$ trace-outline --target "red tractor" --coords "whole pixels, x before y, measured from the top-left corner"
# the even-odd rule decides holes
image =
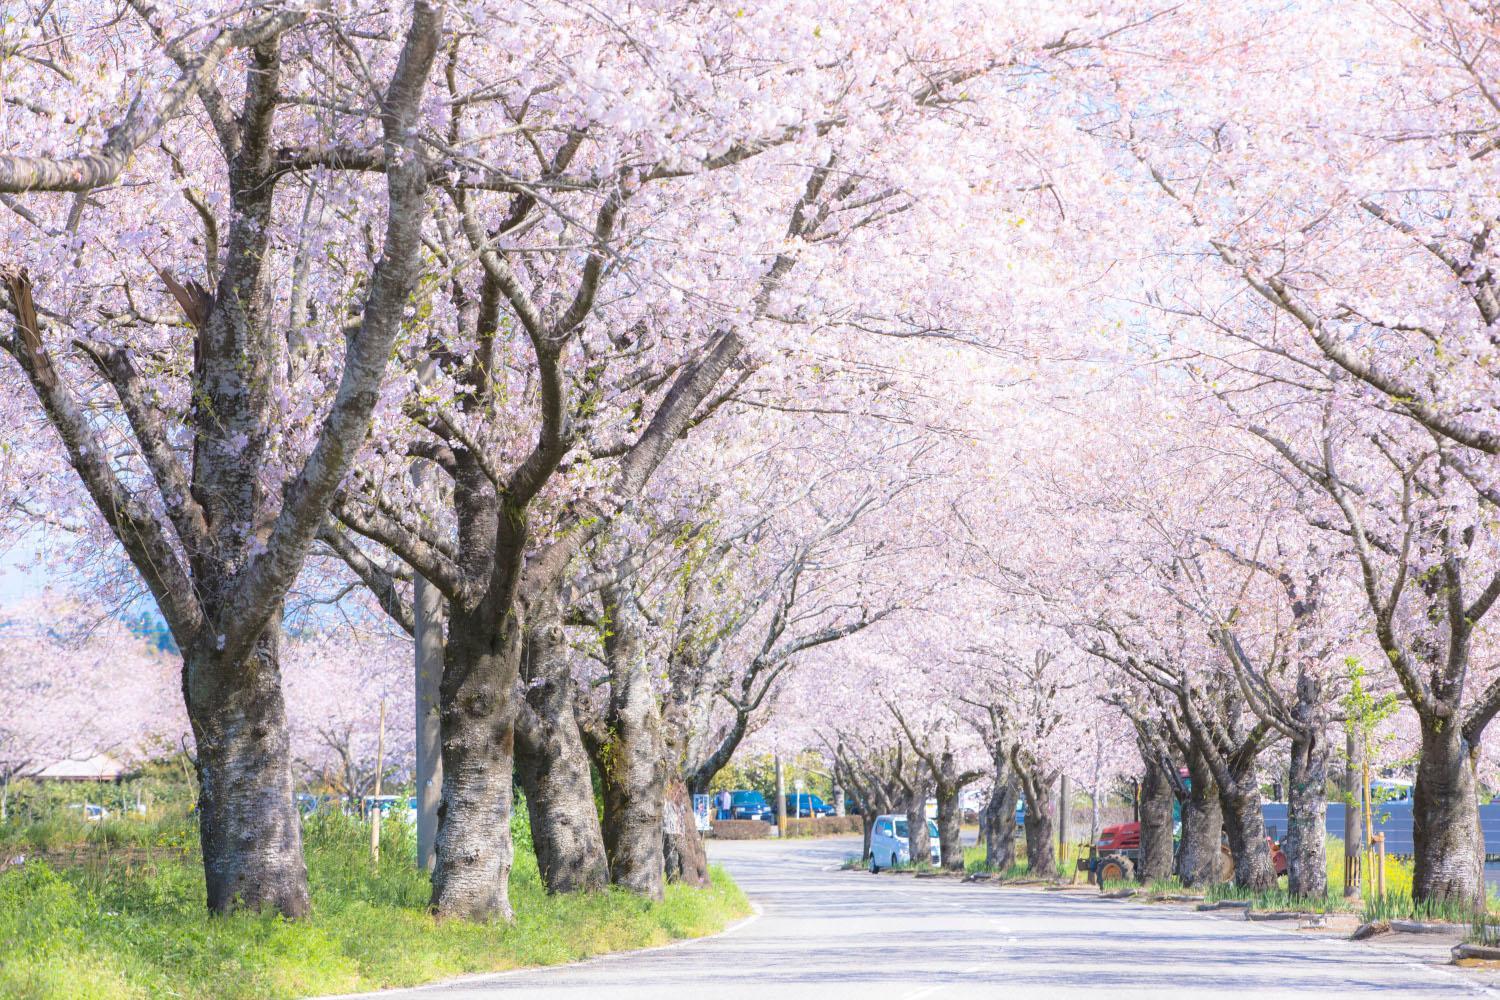
[[[1140,857],[1140,822],[1132,822],[1108,827],[1101,831],[1098,842],[1091,847],[1089,859],[1079,865],[1086,865],[1090,880],[1098,884],[1133,880]],[[1273,863],[1277,877],[1287,872],[1286,857],[1279,844],[1267,836],[1267,843],[1271,850]],[[1232,877],[1232,861],[1227,844],[1221,846],[1221,878],[1226,881]]]

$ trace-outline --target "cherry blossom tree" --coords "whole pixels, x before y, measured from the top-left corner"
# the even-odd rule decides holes
[[[27,36],[5,50],[17,53],[5,109],[14,152],[0,157],[0,186],[9,209],[2,232],[12,328],[0,343],[48,421],[91,500],[149,589],[186,658],[184,691],[197,745],[202,843],[210,909],[266,908],[301,917],[308,906],[278,664],[280,606],[368,427],[417,272],[429,164],[414,127],[442,28],[444,8],[417,1],[408,27],[351,36],[340,21],[278,3],[248,13],[216,5],[173,15],[142,2],[121,16],[92,4],[45,5],[16,18]],[[316,254],[276,198],[277,185],[325,157],[307,151],[342,133],[365,135],[384,163],[385,198],[369,197],[383,251]],[[295,341],[322,333],[339,326],[316,389],[294,403]],[[324,321],[302,327],[272,309],[271,288],[305,290],[317,281]],[[378,114],[340,115],[338,102],[298,102],[334,79]],[[345,235],[363,239],[359,218]]]
[[[343,627],[289,640],[284,647],[285,682],[292,753],[301,775],[355,801],[373,791],[382,736],[380,728],[381,708],[385,710],[382,777],[387,789],[406,780],[412,772],[414,735],[409,640]]]
[[[0,721],[0,819],[12,781],[62,761],[108,755],[128,764],[179,746],[189,732],[179,693],[180,664],[102,609],[60,592],[8,606],[0,614],[0,695],[7,709]]]

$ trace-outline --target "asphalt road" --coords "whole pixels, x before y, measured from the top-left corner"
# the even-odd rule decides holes
[[[1340,940],[1305,936],[1260,924],[1095,898],[831,870],[858,842],[845,840],[713,843],[711,855],[737,878],[762,913],[723,935],[646,952],[604,958],[576,965],[496,975],[380,995],[418,1000],[524,997],[528,1000],[756,1000],[814,997],[824,1000],[957,1000],[961,998],[1156,997],[1427,997],[1500,996],[1474,978],[1406,954]]]

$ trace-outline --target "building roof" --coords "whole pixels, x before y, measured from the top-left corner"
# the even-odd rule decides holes
[[[30,777],[41,780],[84,781],[107,781],[116,780],[128,773],[128,769],[118,761],[106,754],[97,754],[83,759],[68,759],[56,762],[31,774]]]

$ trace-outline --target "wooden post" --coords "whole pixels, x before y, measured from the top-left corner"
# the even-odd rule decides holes
[[[1375,862],[1374,869],[1377,898],[1384,900],[1386,888],[1385,881],[1385,835],[1382,831],[1374,836],[1375,850]]]
[[[374,781],[374,807],[371,819],[371,852],[373,862],[378,866],[381,818],[382,814],[379,801],[382,791],[383,756],[385,719],[385,702],[382,698],[379,704],[379,716],[377,746],[377,763]]]

